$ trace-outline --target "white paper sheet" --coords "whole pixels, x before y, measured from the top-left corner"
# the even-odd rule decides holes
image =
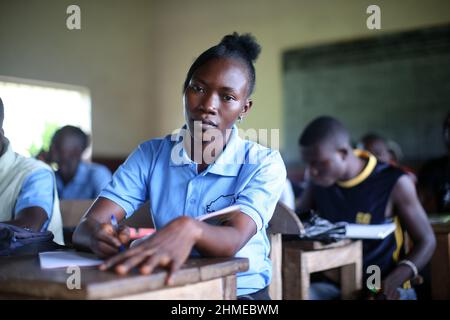
[[[73,251],[53,251],[51,252],[43,252],[39,253],[39,256],[41,269],[45,269],[60,268],[71,266],[77,266],[81,267],[86,266],[95,266],[99,265],[104,261],[99,259],[95,255],[88,253],[84,253]]]
[[[355,224],[346,224],[346,238],[359,239],[383,239],[393,232],[396,227],[395,223],[390,223],[386,224],[373,225]]]

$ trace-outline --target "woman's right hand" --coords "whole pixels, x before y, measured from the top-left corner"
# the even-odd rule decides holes
[[[108,199],[100,197],[99,196],[83,217],[73,233],[72,242],[76,249],[91,251],[101,258],[106,258],[118,253],[121,245],[128,245],[130,238],[130,231],[128,227],[121,225],[114,227],[111,223],[111,218],[113,214],[118,222],[125,220],[125,211],[119,205]]]
[[[101,258],[106,258],[114,255],[120,252],[120,246],[127,246],[130,240],[130,232],[129,227],[124,225],[120,225],[116,230],[111,223],[102,223],[104,224],[97,223],[92,233],[91,238],[90,248],[93,252],[95,254]]]

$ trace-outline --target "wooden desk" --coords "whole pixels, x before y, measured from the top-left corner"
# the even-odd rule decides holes
[[[340,268],[341,295],[343,299],[349,299],[354,298],[357,291],[361,289],[362,275],[362,240],[355,241],[345,240],[327,245],[314,241],[291,240],[283,242],[283,298],[289,300],[309,299],[310,273]]]
[[[437,223],[432,225],[436,238],[436,249],[431,260],[431,283],[432,299],[450,299],[450,223]]]
[[[92,268],[81,268],[81,289],[67,289],[67,279],[72,274],[66,273],[66,269],[51,269],[41,270],[38,256],[33,255],[14,257],[0,257],[0,299],[17,298],[46,299],[170,299],[208,299],[229,300],[236,299],[236,273],[248,270],[248,259],[242,258],[201,258],[189,259],[185,264],[173,277],[174,283],[170,288],[164,284],[167,272],[160,269],[149,275],[140,275],[137,271],[127,276],[121,276],[111,272],[105,272]]]

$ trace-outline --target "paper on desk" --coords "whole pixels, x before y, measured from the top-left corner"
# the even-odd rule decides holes
[[[449,223],[450,221],[450,214],[446,213],[447,214],[428,214],[428,219],[431,224],[436,224],[443,223],[441,224]]]
[[[353,224],[346,224],[346,233],[345,237],[355,239],[383,239],[385,238],[394,231],[396,227],[396,223],[379,224],[375,225]]]
[[[95,266],[99,265],[104,261],[99,259],[94,255],[89,253],[85,253],[73,251],[53,251],[51,252],[43,252],[39,253],[39,257],[41,269],[45,269],[60,268],[72,266],[77,266],[81,267],[86,266]]]

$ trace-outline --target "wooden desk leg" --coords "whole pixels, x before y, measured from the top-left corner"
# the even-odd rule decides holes
[[[276,234],[269,234],[271,246],[270,257],[272,264],[272,278],[271,282],[269,286],[269,294],[272,300],[282,300],[282,237],[280,233]]]
[[[342,266],[340,269],[341,289],[341,299],[356,299],[358,292],[362,287],[362,246],[360,242],[356,242],[351,244],[353,246],[357,249],[353,258],[354,259],[354,263]]]
[[[236,276],[235,275],[231,275],[223,278],[223,299],[226,300],[236,300],[237,286],[236,280]]]
[[[343,266],[340,268],[341,290],[341,298],[345,300],[354,299],[357,288],[357,282],[358,274],[356,270],[356,264],[351,264]]]
[[[308,271],[306,257],[302,255],[302,250],[286,248],[283,255],[283,295],[285,300],[305,300],[309,299],[310,276]]]
[[[342,266],[340,269],[341,289],[341,298],[346,300],[347,299],[356,299],[358,292],[362,287],[362,251],[362,247],[360,242],[356,242],[351,244],[353,246],[358,250],[355,250],[354,263]]]
[[[436,236],[437,245],[431,261],[431,279],[432,299],[440,300],[441,299],[450,299],[450,234],[442,234],[438,233]]]
[[[309,300],[310,280],[310,273],[307,268],[306,265],[307,265],[305,257],[302,255],[300,255],[301,274],[300,281],[300,289],[301,295],[300,299],[305,300]]]

